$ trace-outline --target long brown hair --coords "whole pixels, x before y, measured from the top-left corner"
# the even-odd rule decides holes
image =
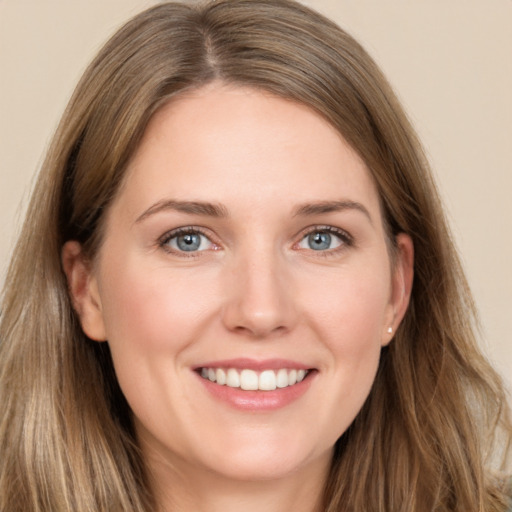
[[[152,115],[175,95],[215,80],[256,88],[308,105],[334,125],[365,161],[379,190],[390,237],[402,231],[412,236],[415,248],[415,278],[410,307],[392,343],[383,350],[376,382],[359,416],[337,443],[324,499],[327,512],[504,511],[507,499],[506,476],[512,430],[503,384],[476,347],[474,306],[452,242],[428,165],[416,136],[387,81],[362,47],[342,29],[312,10],[288,0],[221,0],[202,4],[165,3],[145,11],[121,28],[101,51],[84,74],[68,106],[42,168],[9,270],[2,298],[0,336],[0,509],[12,512],[79,512],[148,511],[156,509],[133,428],[131,413],[116,381],[107,345],[88,341],[72,308],[60,262],[60,251],[66,240],[78,240],[92,259],[101,243],[104,214],[122,182],[124,172]]]

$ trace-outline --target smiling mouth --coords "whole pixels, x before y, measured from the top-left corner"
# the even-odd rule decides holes
[[[251,369],[219,368],[203,367],[198,369],[198,372],[203,378],[219,385],[250,391],[271,391],[291,387],[301,382],[307,377],[311,370],[299,369],[290,369],[266,370],[258,372]]]

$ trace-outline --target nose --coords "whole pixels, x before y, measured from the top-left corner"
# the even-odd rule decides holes
[[[279,257],[269,254],[254,253],[249,257],[242,258],[229,271],[227,300],[224,306],[222,318],[225,326],[228,330],[260,339],[273,335],[290,331],[298,319],[297,308],[294,298],[292,280],[284,262]]]

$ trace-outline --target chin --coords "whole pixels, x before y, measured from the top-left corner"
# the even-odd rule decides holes
[[[319,464],[328,467],[332,456],[332,448],[321,450],[309,447],[304,443],[297,445],[291,444],[284,441],[279,443],[259,440],[259,442],[246,443],[242,444],[233,443],[221,454],[217,453],[212,455],[206,463],[210,470],[231,480],[260,482],[273,480],[274,481],[281,480]]]

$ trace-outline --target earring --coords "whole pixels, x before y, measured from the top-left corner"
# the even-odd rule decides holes
[[[393,330],[394,329],[390,326],[389,328],[388,326],[387,332],[390,334],[392,334]]]

